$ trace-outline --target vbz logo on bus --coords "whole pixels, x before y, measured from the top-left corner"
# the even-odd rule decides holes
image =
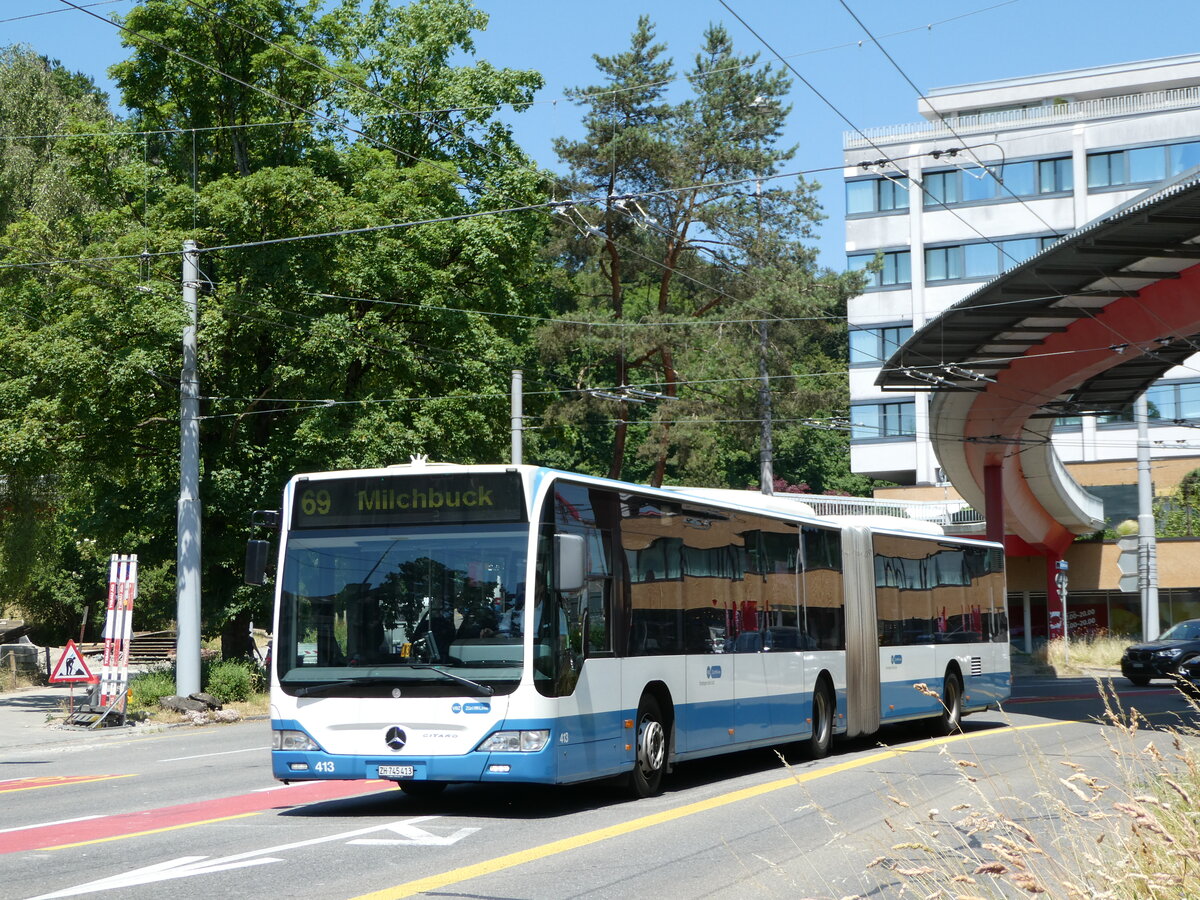
[[[722,674],[722,669],[720,665],[707,666],[707,677],[710,679],[719,679]]]

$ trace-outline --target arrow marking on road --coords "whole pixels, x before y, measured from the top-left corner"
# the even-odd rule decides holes
[[[399,839],[387,838],[364,838],[347,841],[351,844],[374,845],[444,846],[450,845],[480,829],[476,827],[462,827],[449,835],[441,836],[413,826],[409,823],[417,820],[409,820],[405,822],[395,822],[383,827],[405,837]]]
[[[114,890],[161,881],[283,861],[272,854],[317,844],[341,841],[360,844],[359,836],[386,831],[406,836],[401,839],[388,839],[366,843],[442,846],[452,843],[479,829],[473,828],[461,828],[445,838],[414,827],[416,823],[432,820],[438,816],[422,816],[322,837],[214,859],[203,856],[186,856],[35,897],[31,900],[51,900],[107,890]]]

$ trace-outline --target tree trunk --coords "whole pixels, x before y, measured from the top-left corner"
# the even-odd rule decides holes
[[[223,659],[247,659],[252,657],[252,647],[250,639],[250,624],[252,620],[250,611],[246,610],[238,613],[232,617],[222,626],[221,635],[221,651]]]

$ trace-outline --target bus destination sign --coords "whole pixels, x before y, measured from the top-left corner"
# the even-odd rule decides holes
[[[298,482],[294,496],[292,527],[296,529],[372,527],[380,526],[522,522],[526,520],[520,476],[513,473],[460,473],[384,476],[304,481]]]

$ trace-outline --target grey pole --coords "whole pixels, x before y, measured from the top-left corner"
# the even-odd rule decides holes
[[[760,490],[763,495],[773,495],[773,469],[772,414],[767,358],[768,340],[767,323],[764,319],[758,323],[760,348],[759,365],[760,382],[759,399],[761,428],[760,445]]]
[[[1138,513],[1139,536],[1138,549],[1138,578],[1141,600],[1144,639],[1148,641],[1154,640],[1160,635],[1156,551],[1155,519],[1153,512],[1153,492],[1151,472],[1151,449],[1148,426],[1148,403],[1144,392],[1135,403],[1135,417],[1137,428]]]
[[[178,695],[185,696],[200,691],[200,560],[199,437],[199,385],[197,367],[198,272],[196,242],[188,240],[183,243],[182,292],[187,317],[183,331],[183,359],[180,384],[181,414],[180,492],[177,510],[177,633],[176,690]]]
[[[511,458],[513,466],[522,464],[523,448],[523,371],[515,368],[512,372],[511,397]]]

